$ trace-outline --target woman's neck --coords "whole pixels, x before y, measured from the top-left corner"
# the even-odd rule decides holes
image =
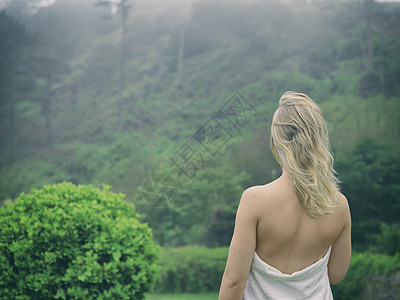
[[[286,178],[290,178],[290,174],[283,168],[282,169],[282,173],[281,177]]]

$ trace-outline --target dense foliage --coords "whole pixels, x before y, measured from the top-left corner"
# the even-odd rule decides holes
[[[350,201],[350,206],[352,213],[353,226],[352,231],[353,235],[352,239],[356,246],[367,245],[373,241],[373,236],[381,231],[381,222],[386,222],[390,224],[394,224],[399,221],[400,211],[400,202],[397,200],[400,192],[399,180],[400,176],[400,161],[398,157],[398,153],[391,145],[378,143],[374,140],[370,139],[365,139],[357,143],[354,148],[347,152],[337,161],[338,171],[343,182],[342,187],[343,191]],[[386,250],[382,249],[382,251],[389,251],[391,255],[400,252],[399,242],[394,235],[393,239],[389,241]],[[397,239],[400,234],[398,226],[394,226],[393,232],[397,231]],[[383,225],[383,229],[387,231],[387,226]],[[350,200],[357,199],[357,201]]]
[[[161,292],[194,292],[217,291],[221,280],[227,257],[228,248],[218,248],[210,249],[203,247],[196,247],[188,246],[181,248],[165,248],[161,250],[159,263],[161,269],[156,286],[156,291]],[[389,275],[400,270],[400,255],[391,256],[381,254],[361,253],[354,252],[352,258],[350,268],[345,280],[337,286],[331,286],[336,300],[360,299],[361,294],[364,287],[368,282],[363,279],[371,275]]]
[[[355,300],[362,299],[361,295],[363,289],[368,283],[368,277],[372,275],[389,275],[396,271],[400,271],[400,257],[398,254],[395,256],[391,256],[380,254],[358,253],[353,254],[349,270],[344,281],[338,285],[332,287],[335,299],[342,300]]]
[[[385,240],[395,239],[398,235],[400,190],[399,176],[400,128],[399,118],[400,104],[400,4],[371,1],[303,1],[291,0],[227,1],[184,1],[188,5],[160,0],[136,1],[134,6],[116,6],[114,15],[105,7],[94,7],[96,1],[60,0],[28,17],[25,10],[42,1],[10,0],[0,18],[0,202],[9,203],[21,192],[64,180],[101,187],[103,182],[126,194],[128,201],[134,202],[144,221],[152,227],[156,242],[163,246],[202,245],[227,246],[232,232],[234,213],[242,191],[251,185],[264,184],[279,176],[279,169],[268,148],[270,120],[280,95],[288,89],[307,93],[321,106],[329,125],[338,174],[352,210],[354,247],[360,251],[372,248],[385,225],[391,229]],[[189,140],[194,152],[186,152],[186,159],[208,151],[193,137],[209,120],[220,123],[229,139],[226,145],[219,136],[204,136],[213,142],[223,144],[218,152],[208,156],[202,167],[191,180],[171,166],[171,160]],[[143,183],[154,170],[170,174],[177,183],[177,195],[168,207],[149,206],[143,197]],[[234,116],[241,126],[234,126],[221,116],[220,109],[237,90],[256,110]]]
[[[151,232],[147,225],[140,223],[133,206],[123,201],[123,195],[112,193],[106,185],[103,190],[88,186],[75,186],[70,182],[49,186],[45,186],[40,190],[33,190],[31,195],[21,194],[12,205],[0,209],[0,299],[112,299],[144,299],[144,295],[152,286],[158,269],[155,263],[158,255],[158,248],[153,242]]]
[[[180,246],[187,245],[200,245],[217,246],[222,244],[227,245],[230,241],[232,235],[235,216],[238,203],[242,192],[241,187],[241,182],[247,178],[243,173],[235,174],[231,168],[215,168],[208,171],[204,170],[198,172],[196,176],[192,181],[188,181],[184,176],[179,176],[175,177],[177,181],[177,194],[170,205],[162,207],[155,207],[143,200],[143,187],[139,187],[137,192],[134,196],[135,202],[142,215],[154,232],[155,241],[161,246],[168,245]],[[220,211],[226,212],[225,216],[217,216]]]
[[[228,250],[227,248],[215,248],[211,249],[203,247],[188,246],[180,248],[164,248],[161,252],[159,262],[161,269],[157,280],[155,292],[164,293],[179,293],[186,292],[190,293],[212,291],[217,291],[221,280],[226,261]]]

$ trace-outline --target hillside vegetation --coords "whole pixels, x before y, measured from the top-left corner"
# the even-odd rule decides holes
[[[268,147],[271,116],[283,91],[292,90],[307,93],[320,105],[328,122],[338,175],[350,203],[354,225],[353,241],[356,249],[392,254],[399,251],[399,246],[383,247],[399,238],[400,192],[400,162],[398,158],[400,139],[400,4],[369,1],[230,1],[193,1],[185,5],[178,1],[166,5],[163,1],[121,2],[113,15],[107,7],[95,6],[95,1],[60,0],[30,16],[23,15],[27,0],[10,1],[0,16],[0,200],[5,206],[20,194],[43,185],[66,181],[82,184],[110,184],[115,192],[123,192],[152,229],[156,242],[162,246],[203,245],[210,246],[227,246],[231,236],[235,212],[242,191],[251,185],[264,184],[276,178],[280,171]],[[142,195],[149,186],[142,186],[153,172],[170,175],[172,188],[169,205],[150,205]],[[191,167],[195,161],[195,168],[186,174],[181,166]]]

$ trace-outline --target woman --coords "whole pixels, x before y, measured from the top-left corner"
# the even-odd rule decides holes
[[[310,299],[333,299],[330,284],[337,284],[343,280],[349,267],[351,255],[351,219],[347,199],[339,192],[338,184],[333,167],[333,158],[330,151],[327,127],[319,108],[306,94],[291,92],[285,92],[279,101],[279,106],[273,117],[271,129],[271,149],[282,169],[282,176],[267,185],[250,187],[243,194],[237,211],[235,227],[225,270],[220,287],[219,300]]]

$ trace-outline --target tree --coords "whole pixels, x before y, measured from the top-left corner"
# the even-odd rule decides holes
[[[372,34],[372,25],[374,5],[374,0],[364,0],[364,19],[366,24],[365,35],[362,31],[360,34],[360,41],[363,60],[364,66],[364,71],[367,73],[371,73],[373,70],[373,63],[372,65],[373,57],[373,48],[372,41],[373,43]]]
[[[36,94],[34,98],[39,104],[41,108],[41,113],[45,120],[46,126],[46,143],[48,147],[52,147],[52,100],[60,86],[61,76],[67,73],[69,70],[68,66],[67,66],[55,58],[49,57],[38,57],[32,59],[31,66],[31,73],[36,79]]]
[[[205,233],[204,244],[209,247],[224,247],[228,246],[232,238],[235,222],[235,218],[238,205],[238,202],[231,201],[233,202],[227,205],[219,207],[213,211],[210,221],[207,225],[207,229]]]
[[[6,148],[0,149],[0,153],[6,151],[12,155],[15,149],[16,127],[16,112],[15,108],[17,104],[23,96],[24,89],[20,88],[26,86],[21,77],[21,69],[25,62],[23,58],[28,46],[33,40],[32,35],[27,32],[23,25],[3,11],[0,14],[0,103],[0,133],[0,145]]]
[[[348,198],[353,220],[353,239],[355,243],[360,245],[368,243],[372,234],[380,233],[380,222],[384,222],[389,224],[397,222],[400,214],[400,185],[398,179],[400,176],[400,162],[398,159],[397,151],[393,145],[380,143],[372,139],[363,139],[357,143],[354,148],[341,155],[337,160],[337,169],[339,174],[339,178],[342,182],[342,189],[344,194]]]
[[[205,169],[198,172],[194,178],[190,181],[183,175],[174,177],[177,183],[177,189],[176,196],[169,206],[161,207],[154,207],[144,201],[142,193],[143,187],[138,189],[134,197],[135,204],[144,221],[148,222],[153,231],[155,239],[160,246],[179,246],[191,244],[203,244],[205,240],[210,239],[210,244],[214,244],[214,238],[207,234],[207,231],[214,222],[213,215],[221,207],[234,207],[235,212],[239,202],[240,196],[243,191],[241,184],[248,177],[243,173],[235,173],[232,167],[228,166],[224,166],[213,169]],[[225,234],[226,229],[224,226],[221,235]],[[226,221],[229,223],[235,220],[233,215],[233,219]],[[230,216],[224,219],[227,220]]]
[[[120,75],[119,81],[118,98],[118,125],[122,130],[123,124],[123,113],[125,109],[125,98],[123,94],[126,84],[126,72],[125,68],[126,60],[126,49],[125,45],[126,43],[127,21],[131,7],[132,6],[128,4],[129,0],[121,0],[117,1],[107,0],[97,0],[96,5],[98,7],[105,7],[109,8],[112,14],[119,14],[121,24],[120,25],[121,30],[120,45],[119,71]]]

